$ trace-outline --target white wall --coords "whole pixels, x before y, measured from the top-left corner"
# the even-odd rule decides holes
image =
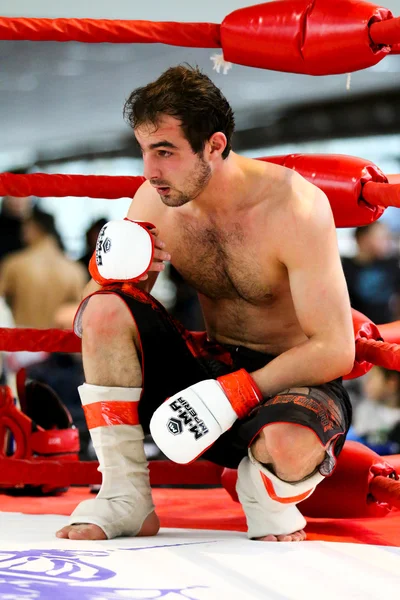
[[[238,8],[258,3],[253,0],[206,0],[199,2],[195,2],[188,0],[147,0],[143,3],[136,0],[40,0],[0,0],[0,15],[5,16],[14,16],[60,18],[102,18],[125,19],[141,19],[157,21],[194,21],[221,22],[226,15]],[[400,4],[398,0],[391,0]]]
[[[200,20],[215,22],[221,22],[226,15],[241,7],[258,4],[257,0],[205,0],[198,2],[187,0],[147,0],[143,2],[131,0],[11,0],[0,0],[0,15],[6,16],[44,17],[53,18],[69,17],[84,18],[147,19],[156,21],[167,20],[193,21]],[[400,14],[400,0],[384,0],[375,3]]]

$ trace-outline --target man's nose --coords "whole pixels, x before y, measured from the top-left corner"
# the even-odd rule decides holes
[[[155,179],[156,180],[161,180],[161,172],[158,166],[155,161],[150,158],[146,157],[145,156],[143,160],[144,162],[144,166],[143,173],[146,179],[151,180]]]

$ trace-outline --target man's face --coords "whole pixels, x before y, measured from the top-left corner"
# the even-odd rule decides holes
[[[156,129],[153,124],[143,124],[135,129],[135,136],[142,150],[144,165],[144,175],[156,189],[161,199],[167,206],[176,207],[181,206],[197,197],[205,188],[211,176],[212,171],[210,166],[201,154],[195,154],[183,133],[178,119],[165,115],[160,120]]]
[[[375,401],[380,401],[384,397],[385,393],[385,380],[384,376],[382,372],[378,367],[374,367],[363,379],[363,389],[365,394],[368,399]]]
[[[373,227],[365,234],[364,242],[364,246],[372,256],[379,260],[390,255],[391,249],[391,234],[384,223],[374,223]]]
[[[3,200],[3,207],[8,215],[14,216],[18,219],[22,219],[27,216],[30,212],[32,206],[32,202],[30,197],[20,197],[6,196]]]

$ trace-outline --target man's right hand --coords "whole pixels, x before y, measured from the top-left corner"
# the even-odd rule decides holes
[[[158,237],[158,231],[152,223],[123,219],[108,222],[101,230],[98,238],[95,251],[90,261],[89,270],[92,277],[98,284],[103,285],[118,282],[134,282],[147,280],[149,271],[159,272],[164,269],[164,260],[170,260],[170,255],[163,250],[165,244]]]
[[[203,454],[223,433],[229,429],[238,418],[243,418],[256,406],[263,400],[261,392],[250,374],[244,368],[232,373],[213,379],[204,380],[196,383],[169,398],[155,410],[150,422],[150,431],[154,441],[163,453],[171,460],[177,463],[186,464],[191,462]]]
[[[171,255],[164,250],[166,244],[158,237],[159,233],[158,229],[154,227],[148,231],[153,235],[153,239],[154,248],[153,255],[153,260],[149,268],[144,275],[139,278],[138,277],[138,281],[146,281],[149,277],[148,273],[153,272],[157,274],[165,269],[164,261],[171,261]]]

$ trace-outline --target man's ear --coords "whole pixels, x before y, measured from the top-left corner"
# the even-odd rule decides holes
[[[225,149],[227,145],[227,139],[224,133],[220,132],[216,132],[208,139],[208,146],[209,158],[212,160],[221,156]]]

